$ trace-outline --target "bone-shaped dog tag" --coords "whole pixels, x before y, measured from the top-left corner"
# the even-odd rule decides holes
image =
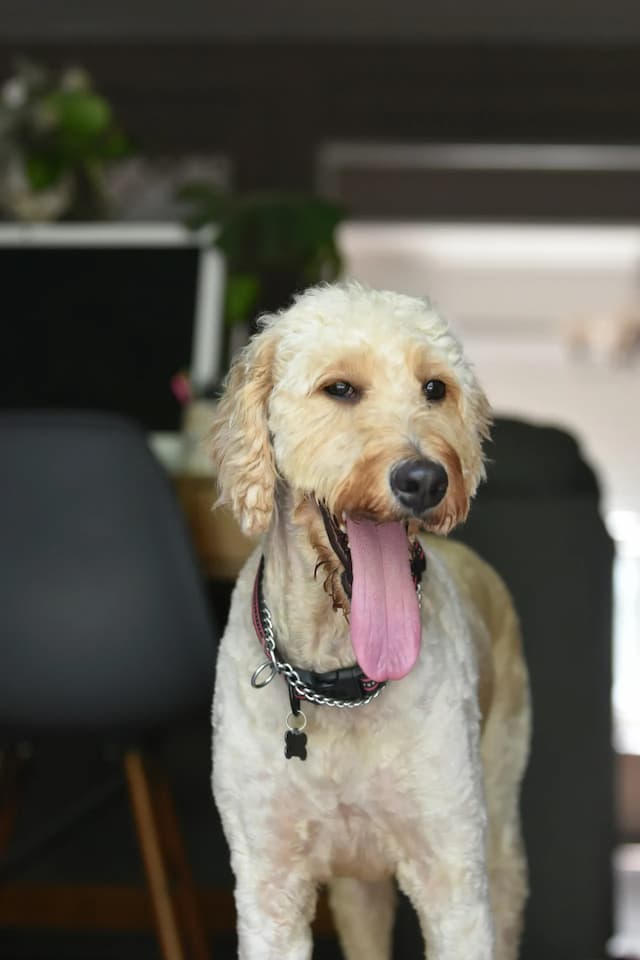
[[[287,729],[285,732],[285,758],[289,759],[296,757],[303,761],[307,759],[307,735],[303,732],[307,724],[307,720],[305,714],[297,708],[295,712],[290,712],[286,720]]]
[[[289,759],[293,757],[297,757],[303,761],[307,759],[307,735],[299,730],[287,730],[285,733],[285,757]]]

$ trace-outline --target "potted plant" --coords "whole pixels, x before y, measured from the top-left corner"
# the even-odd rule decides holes
[[[11,217],[24,221],[54,220],[63,217],[67,219],[95,219],[107,213],[103,180],[106,165],[130,152],[130,145],[114,118],[109,102],[94,89],[90,77],[84,70],[74,67],[55,73],[29,61],[22,61],[14,74],[3,86],[0,95],[0,204]]]
[[[232,353],[253,330],[258,315],[284,307],[295,293],[316,282],[335,280],[341,272],[342,262],[336,238],[336,231],[345,214],[341,206],[317,196],[285,193],[258,193],[241,196],[228,195],[209,185],[193,184],[182,189],[180,198],[192,208],[187,222],[193,229],[212,228],[212,242],[225,258],[227,272],[224,306],[225,340],[223,355],[228,366]]]

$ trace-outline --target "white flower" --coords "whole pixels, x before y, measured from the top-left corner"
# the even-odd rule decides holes
[[[70,92],[83,91],[89,89],[90,85],[90,79],[88,73],[83,69],[79,67],[71,67],[66,69],[61,78],[60,83],[61,89]]]
[[[1,89],[1,98],[6,107],[13,110],[19,110],[26,102],[28,94],[27,87],[23,79],[14,76],[4,83]]]

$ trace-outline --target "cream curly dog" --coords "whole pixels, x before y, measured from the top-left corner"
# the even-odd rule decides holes
[[[422,300],[350,285],[317,287],[300,296],[288,310],[268,318],[233,366],[213,426],[213,448],[221,493],[247,534],[265,536],[239,577],[219,655],[214,703],[214,792],[230,848],[235,876],[240,958],[244,960],[308,960],[313,952],[310,929],[319,885],[325,884],[347,960],[389,960],[396,880],[418,912],[429,960],[516,960],[527,880],[519,827],[518,794],[528,749],[528,689],[516,618],[508,593],[497,575],[468,549],[422,532],[445,534],[464,518],[483,472],[482,441],[488,433],[488,404],[448,325]]]

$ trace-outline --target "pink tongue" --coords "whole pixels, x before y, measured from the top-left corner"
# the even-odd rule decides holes
[[[351,640],[359,665],[368,677],[378,681],[399,679],[408,674],[415,664],[420,649],[421,627],[418,600],[411,575],[407,537],[403,522],[377,524],[367,520],[356,521],[346,518],[353,571],[353,581],[350,618]]]

